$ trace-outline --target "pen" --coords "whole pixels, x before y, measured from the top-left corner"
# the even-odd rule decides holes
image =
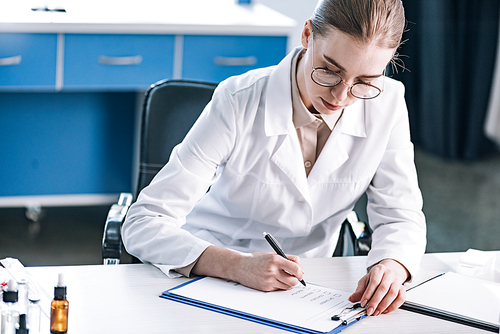
[[[268,242],[277,254],[288,260],[288,259],[279,243],[278,242],[271,234],[264,232],[264,237]],[[304,280],[300,280],[300,283],[306,286],[306,284]]]
[[[30,9],[33,11],[37,11],[52,12],[64,12],[65,14],[66,10],[63,8],[55,8],[43,7],[37,8],[39,7],[35,7]]]

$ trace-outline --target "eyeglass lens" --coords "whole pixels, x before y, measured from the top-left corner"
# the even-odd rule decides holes
[[[342,79],[338,74],[325,69],[315,68],[311,74],[313,81],[322,86],[331,87],[335,86],[341,83]],[[375,97],[379,95],[382,90],[374,86],[363,83],[355,83],[351,88],[351,93],[354,97],[367,99]]]

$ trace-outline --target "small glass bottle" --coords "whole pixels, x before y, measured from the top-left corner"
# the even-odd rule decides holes
[[[18,334],[29,334],[29,330],[27,326],[26,314],[20,314],[19,318],[19,322],[16,326],[16,330],[15,333]]]
[[[18,322],[19,317],[18,304],[18,297],[17,284],[14,279],[9,279],[7,289],[3,291],[3,303],[1,313],[1,334],[15,334],[16,326]]]
[[[67,289],[64,283],[64,278],[63,274],[59,274],[58,279],[58,284],[54,290],[54,299],[51,304],[50,331],[53,334],[58,334],[67,333],[68,327],[68,317],[69,303],[66,298]]]
[[[20,279],[22,280],[17,281],[18,299],[18,308],[19,314],[27,314],[28,298],[28,285],[26,279]]]
[[[40,301],[40,297],[34,293],[30,293],[29,295],[28,314],[27,312],[28,327],[30,331],[30,334],[40,334],[40,320],[41,314]]]

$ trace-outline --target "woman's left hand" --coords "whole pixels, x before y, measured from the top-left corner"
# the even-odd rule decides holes
[[[390,259],[386,259],[373,266],[367,274],[361,278],[355,292],[348,298],[352,302],[361,302],[361,306],[366,306],[367,315],[373,315],[377,316],[382,313],[389,313],[399,308],[405,302],[406,292],[403,283],[408,279],[409,273],[405,267],[395,260]]]

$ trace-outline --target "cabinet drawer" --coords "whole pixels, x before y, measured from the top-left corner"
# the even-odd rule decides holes
[[[0,89],[8,87],[10,88],[37,87],[55,89],[56,71],[57,34],[35,34],[13,33],[0,33]]]
[[[174,36],[146,35],[101,35],[69,34],[65,36],[64,89],[86,88],[97,89],[143,89],[159,80],[172,77],[174,48]]]
[[[186,79],[208,80],[209,81],[219,82],[230,76],[240,74],[252,69],[278,64],[286,54],[286,49],[287,37],[283,36],[205,36],[189,35],[184,37],[183,64],[183,68],[182,77]]]

